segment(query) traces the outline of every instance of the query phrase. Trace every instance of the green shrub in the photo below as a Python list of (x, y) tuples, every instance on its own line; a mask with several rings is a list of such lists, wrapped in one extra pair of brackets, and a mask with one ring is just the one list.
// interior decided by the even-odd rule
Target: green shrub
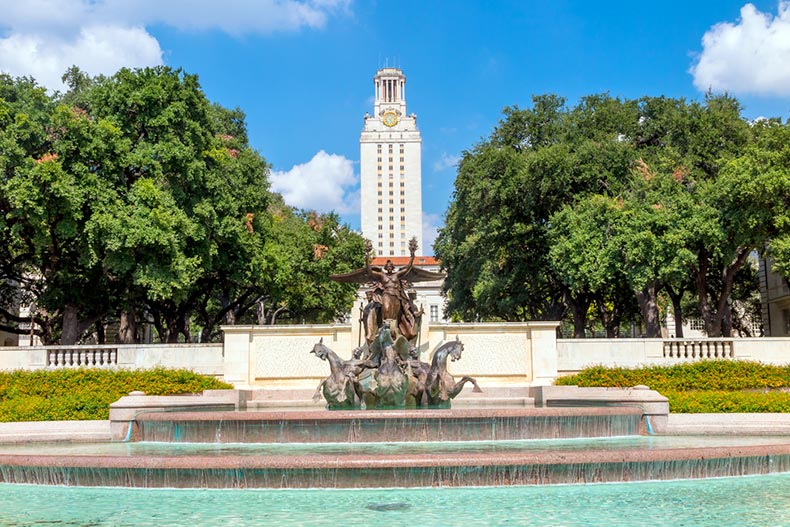
[(750, 361), (707, 360), (668, 366), (656, 366), (630, 369), (599, 366), (590, 367), (575, 375), (563, 377), (556, 380), (556, 385), (575, 385), (587, 387), (630, 387), (641, 384), (657, 391), (668, 398), (671, 412), (680, 413), (747, 413), (790, 412), (790, 393), (785, 389), (790, 388), (790, 366), (773, 366)]
[(196, 393), (209, 389), (228, 389), (233, 387), (212, 377), (197, 374), (188, 370), (158, 368), (149, 370), (102, 370), (98, 369), (20, 370), (0, 373), (0, 422), (66, 420), (88, 420), (107, 419), (109, 415), (109, 404), (136, 389), (150, 395), (170, 395)]
[(790, 413), (790, 393), (784, 392), (719, 391), (688, 391), (686, 392), (660, 392), (669, 399), (670, 411), (676, 413)]
[(773, 389), (790, 387), (790, 366), (773, 366), (751, 361), (708, 360), (669, 366), (655, 366), (631, 369), (596, 366), (588, 368), (578, 374), (557, 379), (556, 384), (565, 385), (619, 387), (629, 387), (642, 384), (660, 392), (670, 390), (684, 391), (689, 390), (721, 390), (726, 391), (764, 389)]

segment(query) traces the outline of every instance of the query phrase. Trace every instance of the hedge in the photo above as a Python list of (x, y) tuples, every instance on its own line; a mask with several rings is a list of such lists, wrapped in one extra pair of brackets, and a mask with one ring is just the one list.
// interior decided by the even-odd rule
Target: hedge
[(94, 369), (20, 370), (0, 372), (0, 422), (70, 420), (100, 420), (109, 418), (109, 404), (137, 389), (149, 395), (169, 395), (198, 393), (208, 389), (228, 389), (233, 387), (212, 377), (197, 374), (188, 370), (158, 368), (147, 370), (108, 370)]
[(680, 413), (790, 413), (790, 365), (782, 366), (768, 365), (751, 361), (707, 360), (668, 366), (655, 366), (631, 369), (596, 366), (585, 369), (578, 374), (559, 378), (554, 383), (558, 385), (574, 385), (588, 387), (630, 387), (641, 384), (657, 391), (668, 398), (671, 412)]

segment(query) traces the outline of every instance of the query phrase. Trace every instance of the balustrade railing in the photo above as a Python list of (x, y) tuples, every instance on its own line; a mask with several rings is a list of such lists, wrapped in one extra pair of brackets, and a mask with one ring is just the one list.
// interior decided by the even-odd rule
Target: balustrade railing
[(666, 358), (683, 359), (731, 359), (735, 358), (733, 343), (732, 339), (719, 339), (710, 338), (706, 339), (674, 339), (664, 340), (663, 345), (663, 356)]
[(113, 367), (118, 365), (118, 349), (110, 347), (94, 348), (81, 348), (57, 348), (47, 349), (47, 367), (52, 368), (86, 367), (93, 368)]

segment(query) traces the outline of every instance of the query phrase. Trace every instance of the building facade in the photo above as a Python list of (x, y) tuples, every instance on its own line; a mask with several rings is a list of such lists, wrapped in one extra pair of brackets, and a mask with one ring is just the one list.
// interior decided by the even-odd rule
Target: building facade
[(361, 227), (363, 236), (371, 241), (377, 256), (405, 256), (409, 254), (409, 239), (417, 238), (419, 250), (424, 250), (422, 236), (421, 159), (421, 138), (416, 122), (416, 115), (407, 113), (405, 90), (406, 77), (401, 70), (394, 68), (379, 69), (374, 77), (374, 107), (372, 115), (366, 114), (360, 140)]
[(790, 284), (786, 278), (771, 270), (772, 264), (771, 259), (760, 258), (759, 266), (760, 287), (764, 335), (768, 337), (785, 337), (790, 336)]

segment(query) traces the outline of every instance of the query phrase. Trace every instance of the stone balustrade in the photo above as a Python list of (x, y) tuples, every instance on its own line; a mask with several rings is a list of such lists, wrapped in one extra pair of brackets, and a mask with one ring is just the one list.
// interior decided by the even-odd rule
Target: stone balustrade
[(723, 339), (710, 338), (708, 339), (667, 339), (663, 341), (663, 357), (671, 359), (732, 359), (736, 357), (734, 347), (733, 339), (729, 338)]
[(109, 348), (105, 347), (96, 348), (88, 347), (76, 347), (68, 348), (59, 347), (46, 350), (46, 364), (48, 368), (58, 368), (67, 367), (106, 368), (117, 367), (118, 363), (118, 349), (114, 347)]

